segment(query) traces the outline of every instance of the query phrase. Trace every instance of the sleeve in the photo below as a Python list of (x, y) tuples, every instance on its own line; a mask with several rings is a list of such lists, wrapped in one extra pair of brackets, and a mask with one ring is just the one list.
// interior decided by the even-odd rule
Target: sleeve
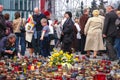
[(89, 18), (85, 26), (84, 33), (86, 36), (90, 25), (91, 18)]
[(66, 34), (68, 34), (72, 32), (73, 31), (74, 23), (73, 25), (71, 20), (70, 22), (66, 23), (65, 29), (63, 29), (63, 33)]
[(44, 28), (43, 26), (43, 31), (47, 31), (48, 29), (48, 27), (46, 25)]
[(110, 19), (109, 14), (106, 14), (104, 22), (103, 30), (103, 34), (105, 34), (106, 36), (108, 28), (109, 26), (108, 27), (109, 21)]
[(5, 50), (5, 44), (7, 40), (7, 38), (5, 36), (0, 42), (0, 53), (4, 52)]

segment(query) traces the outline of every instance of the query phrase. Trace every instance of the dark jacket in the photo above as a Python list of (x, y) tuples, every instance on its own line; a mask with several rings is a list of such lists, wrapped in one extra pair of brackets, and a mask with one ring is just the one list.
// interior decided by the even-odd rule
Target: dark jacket
[(115, 22), (118, 17), (114, 10), (106, 14), (104, 23), (103, 34), (104, 34), (108, 37), (115, 37), (116, 35), (117, 28), (116, 27)]
[(10, 35), (8, 34), (13, 33), (13, 31), (12, 22), (7, 20), (5, 22), (6, 26), (6, 30), (8, 30), (8, 33), (5, 35)]
[(63, 30), (62, 31), (64, 35), (62, 35), (62, 42), (65, 43), (72, 43), (72, 42), (74, 38), (74, 31), (73, 30), (74, 24), (72, 20), (73, 19), (67, 19), (64, 24), (63, 26)]
[[(15, 45), (10, 46), (12, 45), (10, 45), (7, 37), (3, 37), (0, 41), (0, 55), (3, 56), (14, 57), (14, 55), (16, 55), (18, 51), (18, 50)], [(11, 54), (5, 53), (5, 50), (12, 50), (13, 52), (13, 54)]]
[(42, 28), (41, 22), (42, 17), (43, 18), (47, 18), (46, 17), (45, 15), (41, 13), (42, 14), (36, 15), (37, 14), (33, 15), (33, 19), (36, 23), (35, 26), (37, 31), (41, 31), (43, 27)]
[(0, 39), (4, 36), (5, 36), (6, 25), (5, 24), (5, 19), (1, 12), (0, 13)]
[(81, 30), (81, 34), (84, 34), (84, 29), (86, 24), (89, 17), (88, 15), (84, 14), (80, 17), (79, 22)]

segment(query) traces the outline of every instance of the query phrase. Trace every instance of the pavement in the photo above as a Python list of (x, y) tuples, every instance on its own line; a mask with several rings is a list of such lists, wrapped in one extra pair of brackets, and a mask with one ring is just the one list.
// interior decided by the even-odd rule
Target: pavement
[[(92, 51), (89, 59), (90, 60), (95, 60), (96, 61), (104, 59), (108, 59), (107, 55), (106, 54), (102, 54), (102, 56), (96, 56), (98, 57), (94, 59), (92, 53), (93, 55)], [(25, 56), (29, 57), (30, 55), (28, 49), (26, 48)], [(112, 64), (117, 64), (118, 62), (118, 60), (114, 61), (112, 61)], [(85, 56), (79, 52), (77, 52), (77, 53), (80, 57), (83, 56)], [(60, 48), (57, 48), (57, 50), (60, 50)], [(76, 56), (76, 53), (76, 52), (72, 54), (75, 54)], [(51, 53), (52, 55), (52, 52)], [(34, 57), (34, 54), (33, 55)]]

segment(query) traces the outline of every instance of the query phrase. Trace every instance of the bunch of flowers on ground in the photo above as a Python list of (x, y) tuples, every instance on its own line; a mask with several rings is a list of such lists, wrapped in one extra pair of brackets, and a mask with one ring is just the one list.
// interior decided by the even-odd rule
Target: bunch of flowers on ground
[(72, 64), (74, 62), (73, 55), (74, 54), (70, 54), (66, 52), (63, 52), (61, 49), (60, 51), (54, 50), (52, 55), (50, 57), (49, 65), (53, 66), (62, 65), (64, 63)]

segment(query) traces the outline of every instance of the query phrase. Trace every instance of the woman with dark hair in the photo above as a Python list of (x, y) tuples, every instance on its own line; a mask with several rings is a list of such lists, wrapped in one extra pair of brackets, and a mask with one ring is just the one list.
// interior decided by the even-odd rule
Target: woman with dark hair
[[(13, 32), (15, 33), (16, 37), (16, 46), (19, 47), (19, 45), (21, 45), (21, 55), (24, 56), (26, 48), (25, 44), (26, 46), (25, 41), (25, 32), (22, 30), (21, 29), (25, 27), (25, 19), (21, 18), (20, 13), (18, 12), (16, 12), (14, 16), (15, 16), (15, 20), (13, 20), (13, 26), (12, 24), (13, 28)], [(20, 40), (20, 44), (19, 43)]]
[(6, 29), (6, 35), (10, 35), (8, 34), (13, 33), (12, 22), (10, 21), (9, 20), (10, 15), (7, 13), (5, 15), (4, 13), (5, 23), (7, 28)]
[(71, 48), (72, 42), (74, 38), (74, 31), (73, 33), (74, 22), (72, 20), (72, 13), (70, 12), (65, 12), (65, 17), (67, 18), (63, 25), (63, 28), (61, 36), (62, 46), (63, 51), (71, 53)]

